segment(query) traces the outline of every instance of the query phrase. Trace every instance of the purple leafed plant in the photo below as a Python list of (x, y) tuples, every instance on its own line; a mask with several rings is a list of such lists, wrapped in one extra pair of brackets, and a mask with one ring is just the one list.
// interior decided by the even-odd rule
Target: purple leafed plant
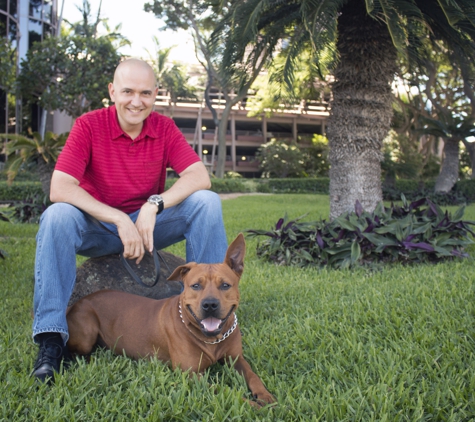
[(249, 236), (263, 236), (268, 238), (258, 243), (257, 254), (264, 259), (283, 265), (312, 266), (328, 266), (336, 268), (345, 268), (362, 265), (371, 266), (382, 263), (395, 262), (409, 263), (426, 262), (438, 262), (443, 260), (467, 257), (466, 246), (473, 244), (474, 233), (470, 228), (475, 222), (462, 220), (464, 207), (459, 208), (452, 216), (430, 200), (426, 198), (409, 203), (402, 195), (402, 205), (392, 205), (387, 209), (381, 202), (373, 213), (366, 212), (357, 200), (355, 207), (355, 211), (343, 214), (331, 222), (323, 220), (316, 222), (302, 222), (303, 216), (291, 221), (286, 216), (280, 219), (273, 230), (248, 230)]

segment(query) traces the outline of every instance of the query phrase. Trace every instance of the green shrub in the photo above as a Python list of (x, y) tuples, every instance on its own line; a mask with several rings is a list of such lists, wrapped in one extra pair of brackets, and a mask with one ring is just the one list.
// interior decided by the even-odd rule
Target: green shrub
[(292, 177), (301, 177), (305, 176), (305, 162), (308, 161), (306, 156), (300, 148), (291, 141), (287, 140), (281, 140), (273, 139), (265, 144), (261, 145), (256, 154), (256, 156), (259, 162), (259, 169), (265, 174), (270, 177), (277, 177), (281, 178)]
[[(38, 182), (39, 180), (38, 173), (23, 169), (18, 172), (18, 173), (15, 178), (16, 183), (17, 182), (23, 182), (27, 181), (32, 182)], [(0, 171), (0, 181), (7, 181), (8, 177), (7, 170), (4, 170)]]
[(386, 208), (380, 203), (373, 213), (365, 212), (358, 201), (353, 212), (343, 214), (331, 222), (299, 222), (300, 218), (289, 222), (286, 217), (280, 219), (273, 231), (257, 230), (249, 230), (250, 236), (265, 236), (269, 238), (258, 244), (257, 255), (269, 261), (282, 265), (311, 266), (342, 268), (364, 265), (371, 266), (378, 263), (391, 262), (413, 263), (418, 262), (436, 262), (453, 258), (467, 256), (464, 250), (466, 246), (474, 243), (468, 235), (475, 235), (470, 228), (475, 222), (462, 221), (464, 207), (460, 208), (453, 217), (429, 200), (424, 198), (409, 204), (403, 195), (402, 199), (403, 205)]
[(396, 179), (394, 187), (402, 192), (407, 192), (416, 191), (422, 189), (426, 189), (433, 190), (435, 186), (435, 180), (428, 180), (424, 182), (419, 182), (415, 180), (401, 179)]
[(235, 178), (229, 179), (220, 179), (214, 178), (210, 181), (212, 185), (211, 190), (218, 193), (237, 192), (247, 192), (246, 186), (242, 179)]
[(18, 223), (38, 223), (42, 214), (50, 204), (45, 195), (41, 191), (41, 194), (36, 194), (28, 197), (21, 201), (14, 203), (12, 207), (8, 208), (5, 214), (11, 222)]
[[(237, 192), (241, 193), (252, 192), (257, 192), (256, 183), (256, 179), (234, 178), (228, 178), (224, 179), (212, 178), (211, 181), (211, 190), (217, 193), (230, 193)], [(176, 178), (168, 178), (165, 185), (165, 190), (169, 189), (176, 181)]]
[(258, 179), (258, 191), (266, 193), (316, 193), (329, 194), (329, 178), (286, 178), (284, 179)]
[(16, 181), (9, 185), (5, 181), (0, 181), (0, 201), (22, 201), (29, 197), (44, 195), (40, 182), (22, 182)]
[(436, 192), (432, 189), (421, 189), (414, 191), (407, 191), (405, 192), (392, 188), (383, 187), (383, 198), (387, 201), (398, 201), (403, 194), (408, 200), (415, 201), (424, 198), (430, 199), (433, 202), (440, 206), (459, 205), (467, 204), (471, 201), (461, 192), (454, 190), (447, 193)]
[(465, 180), (461, 180), (457, 182), (454, 188), (455, 191), (461, 193), (471, 201), (475, 201), (475, 179), (467, 179)]
[(420, 186), (418, 181), (414, 180), (401, 179), (397, 179), (395, 182), (394, 188), (400, 191), (401, 192), (409, 192), (418, 190), (421, 186)]

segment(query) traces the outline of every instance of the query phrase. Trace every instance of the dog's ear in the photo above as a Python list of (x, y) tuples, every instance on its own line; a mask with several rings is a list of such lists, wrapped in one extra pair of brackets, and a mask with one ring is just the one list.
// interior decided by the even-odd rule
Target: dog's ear
[(184, 277), (191, 269), (192, 268), (197, 265), (195, 262), (191, 262), (184, 265), (177, 267), (167, 279), (167, 280), (176, 281), (183, 281)]
[(225, 260), (224, 262), (237, 274), (241, 277), (244, 267), (244, 258), (246, 250), (245, 242), (244, 237), (242, 233), (240, 233), (227, 249)]

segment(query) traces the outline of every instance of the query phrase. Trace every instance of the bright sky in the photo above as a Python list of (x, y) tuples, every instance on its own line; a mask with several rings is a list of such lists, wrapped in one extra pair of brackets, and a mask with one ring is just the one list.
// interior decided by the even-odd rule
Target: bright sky
[[(118, 24), (122, 24), (121, 30), (122, 34), (131, 42), (131, 47), (124, 47), (119, 51), (123, 54), (148, 59), (149, 56), (146, 49), (152, 53), (156, 52), (153, 40), (153, 35), (159, 38), (161, 48), (172, 46), (177, 46), (171, 51), (170, 58), (172, 61), (191, 62), (196, 62), (192, 38), (185, 31), (175, 32), (168, 31), (164, 32), (157, 29), (164, 25), (151, 13), (146, 13), (143, 8), (144, 4), (153, 0), (102, 0), (101, 17), (108, 18), (110, 27), (113, 28)], [(82, 0), (58, 0), (58, 15), (60, 12), (62, 3), (64, 2), (63, 18), (71, 22), (81, 21), (82, 17), (76, 5), (82, 6)], [(95, 17), (99, 6), (100, 0), (89, 0), (93, 16)]]

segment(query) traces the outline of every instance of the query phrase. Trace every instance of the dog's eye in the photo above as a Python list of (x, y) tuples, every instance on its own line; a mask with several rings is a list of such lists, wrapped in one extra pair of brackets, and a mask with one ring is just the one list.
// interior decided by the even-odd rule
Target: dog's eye
[(222, 283), (220, 287), (221, 290), (228, 290), (231, 286), (230, 284), (226, 283)]
[(191, 285), (191, 288), (194, 290), (199, 290), (201, 289), (201, 285), (198, 283), (194, 283), (196, 284)]

